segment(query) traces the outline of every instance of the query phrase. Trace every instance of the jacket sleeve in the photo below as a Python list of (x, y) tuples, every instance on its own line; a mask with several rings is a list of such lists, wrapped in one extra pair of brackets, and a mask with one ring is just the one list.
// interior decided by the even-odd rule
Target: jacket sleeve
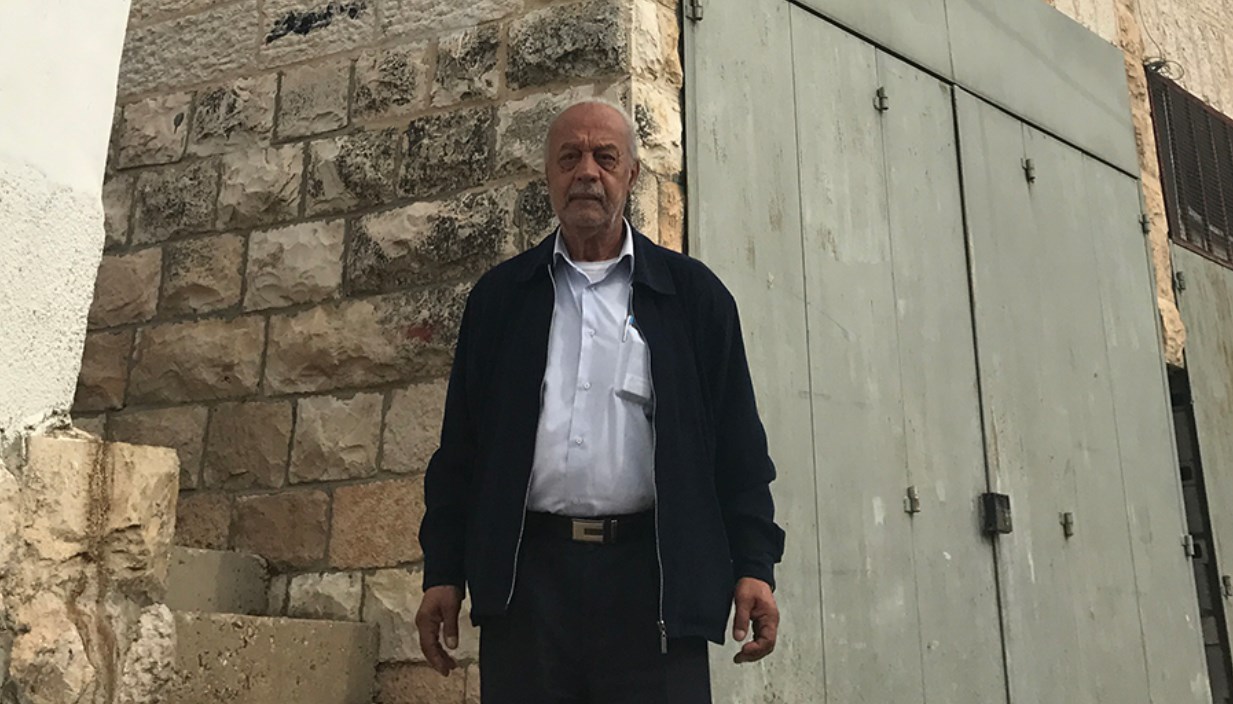
[(715, 395), (716, 483), (733, 559), (734, 581), (746, 577), (759, 579), (774, 587), (774, 566), (783, 556), (785, 533), (774, 521), (774, 505), (769, 486), (777, 473), (769, 454), (765, 431), (759, 416), (735, 302), (730, 295), (724, 295), (718, 305), (717, 344), (713, 353), (719, 355), (716, 373), (718, 384)]
[(467, 527), (467, 502), (475, 445), (474, 426), (468, 403), (469, 352), (472, 348), (476, 322), (477, 294), (473, 289), (464, 310), (447, 392), (439, 446), (428, 463), (425, 479), (425, 513), (421, 523), (419, 538), (424, 555), (423, 589), (444, 585), (453, 585), (465, 589), (465, 538)]

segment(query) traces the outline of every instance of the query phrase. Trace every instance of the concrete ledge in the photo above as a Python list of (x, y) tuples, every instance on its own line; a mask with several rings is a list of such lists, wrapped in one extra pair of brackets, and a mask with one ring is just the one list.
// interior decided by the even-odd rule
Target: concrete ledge
[(193, 611), (253, 615), (267, 614), (267, 591), (269, 578), (266, 563), (257, 556), (234, 552), (178, 547), (173, 547), (169, 570), (166, 603), (173, 611)]

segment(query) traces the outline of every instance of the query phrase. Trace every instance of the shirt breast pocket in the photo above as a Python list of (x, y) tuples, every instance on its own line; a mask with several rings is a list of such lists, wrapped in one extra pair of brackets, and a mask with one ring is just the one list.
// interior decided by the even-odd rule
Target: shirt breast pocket
[(631, 324), (620, 346), (617, 362), (615, 392), (618, 397), (631, 402), (649, 406), (653, 395), (653, 389), (650, 371), (649, 348), (641, 333)]

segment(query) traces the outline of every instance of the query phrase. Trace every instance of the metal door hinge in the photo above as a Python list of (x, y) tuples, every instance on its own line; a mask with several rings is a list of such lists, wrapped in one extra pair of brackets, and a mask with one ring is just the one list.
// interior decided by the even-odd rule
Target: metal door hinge
[(876, 92), (874, 103), (875, 108), (880, 112), (884, 112), (889, 110), (889, 98), (885, 87), (879, 87)]
[(982, 529), (984, 533), (989, 535), (1010, 534), (1013, 529), (1010, 496), (996, 493), (986, 493), (981, 496), (981, 515)]
[(912, 514), (920, 513), (922, 509), (922, 505), (917, 488), (914, 485), (907, 488), (907, 494), (904, 500), (904, 504), (905, 512)]
[(704, 13), (704, 7), (703, 0), (687, 0), (686, 7), (686, 17), (692, 21), (697, 22), (702, 21)]
[(1193, 536), (1189, 534), (1185, 534), (1182, 539), (1182, 543), (1186, 556), (1193, 558), (1198, 556), (1198, 552)]
[(1227, 575), (1222, 576), (1222, 588), (1223, 596), (1227, 598), (1229, 597), (1233, 597), (1233, 576)]
[(1060, 522), (1063, 528), (1063, 533), (1066, 538), (1070, 538), (1074, 536), (1075, 532), (1075, 521), (1073, 512), (1065, 512), (1060, 514)]
[(1151, 222), (1150, 218), (1147, 213), (1142, 213), (1140, 217), (1139, 221), (1143, 235), (1149, 235), (1151, 231)]
[(1022, 166), (1028, 183), (1034, 183), (1036, 180), (1035, 164), (1031, 158), (1026, 158), (1022, 160)]
[(1185, 291), (1187, 287), (1185, 274), (1181, 271), (1174, 272), (1174, 286), (1176, 291), (1180, 292)]

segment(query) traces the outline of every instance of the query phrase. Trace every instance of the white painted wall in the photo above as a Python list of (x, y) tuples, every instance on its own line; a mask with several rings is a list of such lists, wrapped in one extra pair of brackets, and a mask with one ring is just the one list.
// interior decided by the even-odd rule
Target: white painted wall
[(20, 436), (46, 426), (50, 419), (66, 414), (71, 406), (84, 342), (87, 316), (104, 239), (101, 188), (116, 94), (116, 85), (130, 0), (41, 0), (4, 4), (4, 21), (0, 23), (0, 76), (0, 467), (5, 448)]

